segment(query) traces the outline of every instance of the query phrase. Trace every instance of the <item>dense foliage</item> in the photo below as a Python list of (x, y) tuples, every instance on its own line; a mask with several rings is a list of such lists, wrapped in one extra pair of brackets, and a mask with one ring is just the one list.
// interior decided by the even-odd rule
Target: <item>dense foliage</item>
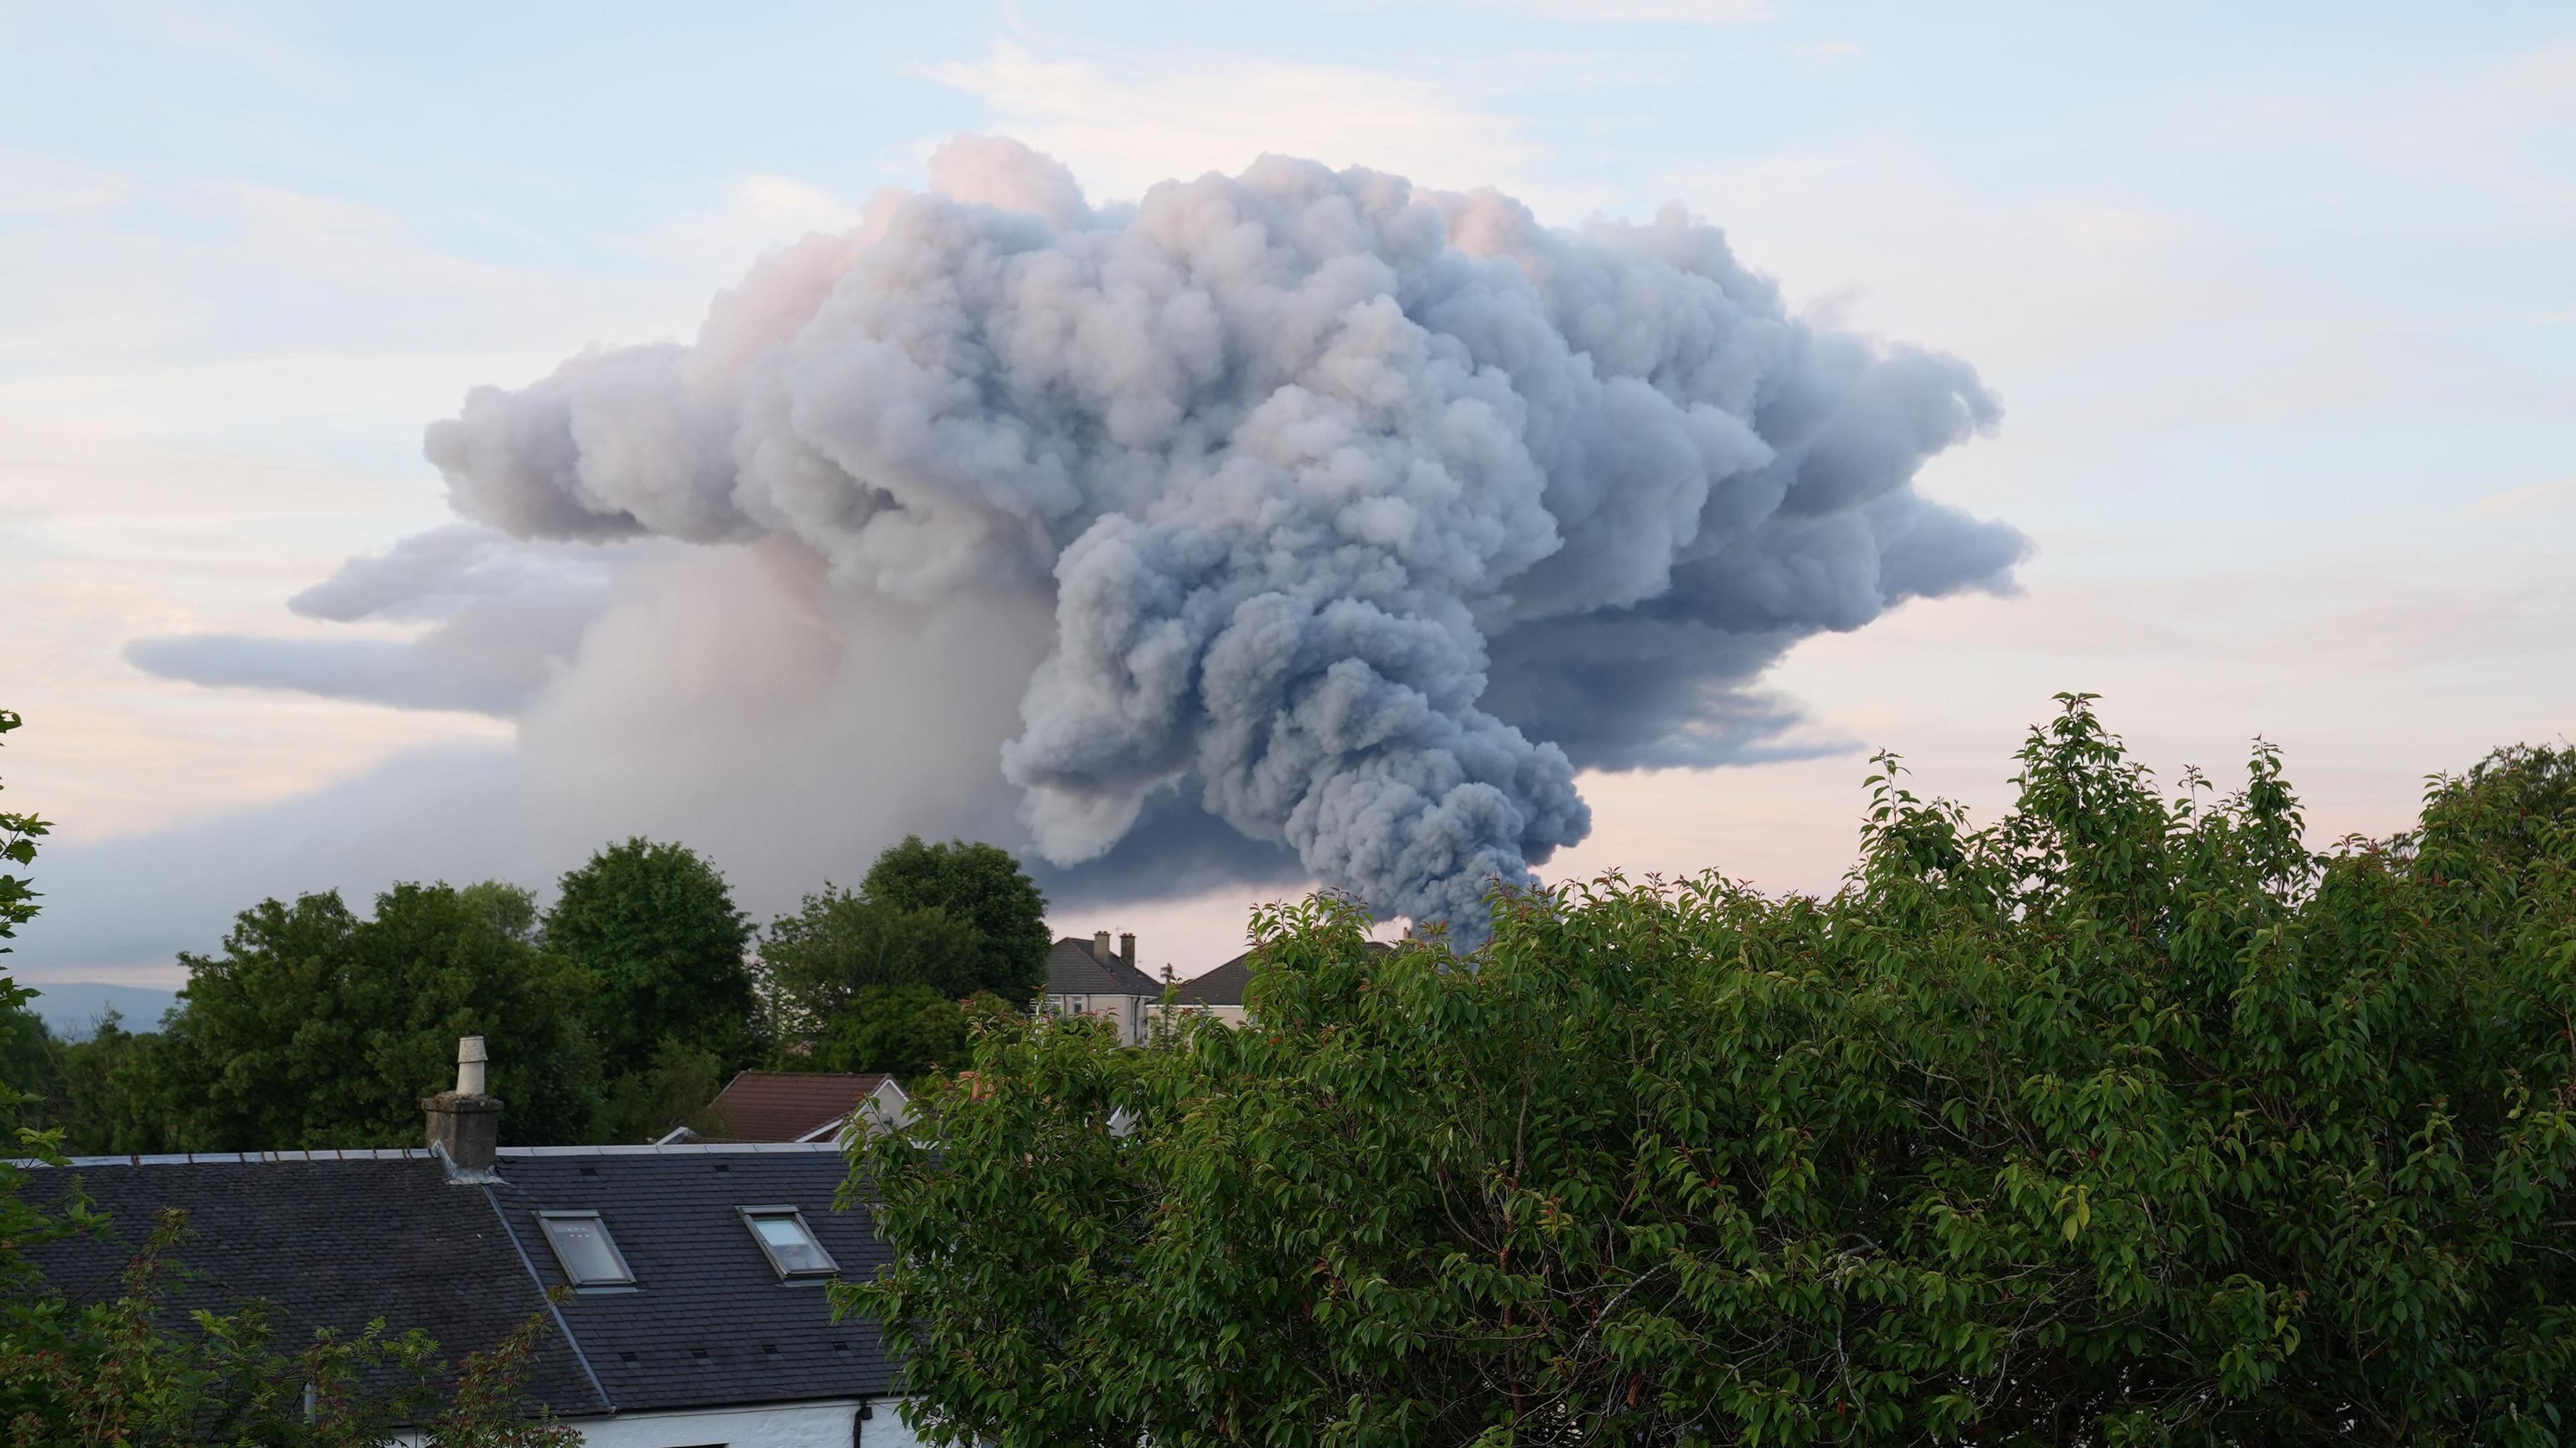
[(986, 844), (928, 845), (914, 836), (882, 853), (857, 891), (827, 885), (768, 928), (759, 951), (771, 1025), (782, 1043), (830, 1070), (891, 1071), (901, 1076), (961, 1059), (965, 1022), (962, 1001), (979, 995), (1025, 1007), (1043, 983), (1047, 937), (1044, 897), (1008, 853)]
[(1046, 981), (1046, 960), (1052, 941), (1046, 922), (1046, 898), (1010, 853), (992, 845), (958, 840), (932, 845), (913, 835), (881, 853), (863, 880), (861, 894), (902, 910), (936, 910), (974, 930), (970, 990), (984, 990), (1020, 1005), (1033, 1000)]
[[(908, 1081), (944, 1066), (953, 1067), (964, 1062), (968, 1035), (966, 1006), (922, 984), (875, 986), (860, 992), (847, 1009), (834, 1018), (819, 1050), (825, 1069), (840, 1071), (883, 1071)], [(1000, 999), (987, 995), (981, 998), (998, 1007)]]
[(745, 962), (752, 932), (749, 918), (737, 909), (723, 877), (709, 862), (684, 846), (636, 838), (605, 848), (561, 879), (558, 897), (544, 917), (542, 938), (545, 949), (588, 970), (593, 978), (586, 994), (586, 1024), (611, 1078), (639, 1073), (667, 1043), (715, 1054), (729, 1065), (745, 1064), (756, 1047), (750, 1032), (754, 989)]
[(125, 1084), (145, 1117), (163, 1124), (174, 1145), (195, 1151), (417, 1145), (422, 1133), (421, 1098), (453, 1081), (457, 1038), (485, 1035), (491, 1054), (491, 1090), (509, 1103), (500, 1123), (505, 1143), (557, 1143), (581, 1139), (597, 1098), (598, 1057), (580, 1029), (584, 982), (578, 969), (538, 948), (534, 904), (524, 891), (498, 884), (455, 887), (402, 884), (378, 896), (372, 918), (358, 918), (334, 892), (263, 904), (241, 914), (218, 956), (181, 955), (191, 978), (163, 1032), (126, 1066)]
[[(238, 1445), (242, 1448), (385, 1448), (409, 1440), (437, 1448), (571, 1448), (580, 1435), (526, 1409), (522, 1390), (545, 1317), (534, 1316), (510, 1337), (451, 1365), (438, 1356), (438, 1344), (417, 1332), (390, 1335), (380, 1321), (351, 1341), (319, 1334), (301, 1347), (278, 1342), (265, 1305), (250, 1302), (230, 1314), (198, 1312), (184, 1325), (167, 1322), (160, 1297), (169, 1277), (168, 1255), (185, 1233), (184, 1213), (165, 1212), (125, 1275), (122, 1293), (111, 1301), (75, 1305), (51, 1294), (24, 1254), (28, 1248), (105, 1225), (75, 1188), (48, 1213), (26, 1202), (24, 1160), (63, 1166), (62, 1129), (17, 1125), (11, 1154), (0, 1155), (0, 1428), (17, 1447), (142, 1448), (184, 1444)], [(53, 1043), (23, 1006), (30, 993), (0, 972), (0, 1028), (7, 1028), (12, 1069)], [(47, 826), (30, 815), (0, 815), (0, 858), (26, 867)], [(36, 894), (24, 878), (0, 876), (0, 939), (37, 914)], [(0, 1122), (31, 1104), (27, 1093), (0, 1080)], [(110, 1018), (101, 1033), (113, 1049), (131, 1041)], [(18, 728), (19, 715), (0, 709), (0, 734)]]
[(2017, 806), (1986, 829), (1879, 772), (1858, 866), (1832, 899), (1768, 898), (1714, 876), (1669, 886), (1619, 880), (1496, 901), (1491, 943), (1464, 960), (1434, 942), (1371, 953), (1357, 912), (1328, 900), (1264, 913), (1247, 1029), (1197, 1023), (1164, 1048), (1118, 1050), (1097, 1023), (984, 1022), (966, 1075), (911, 1083), (920, 1129), (865, 1143), (852, 1188), (875, 1201), (898, 1264), (842, 1300), (885, 1324), (932, 1438), (992, 1445), (1935, 1442), (2106, 1443), (2559, 1443), (2576, 1402), (2576, 751), (2513, 749), (2431, 789), (2417, 830), (2312, 855), (2274, 752), (2258, 748), (2244, 792), (2215, 801), (2195, 776), (2165, 797), (2077, 697), (2024, 748)]
[(485, 1035), (507, 1143), (650, 1141), (676, 1126), (720, 1130), (706, 1109), (731, 1073), (745, 1066), (910, 1072), (960, 1057), (966, 999), (1002, 973), (1019, 990), (1017, 956), (989, 950), (976, 918), (1026, 936), (1020, 906), (1044, 902), (1007, 854), (984, 845), (903, 843), (886, 852), (867, 878), (906, 900), (947, 899), (962, 913), (826, 887), (762, 941), (757, 979), (745, 960), (751, 932), (718, 870), (684, 846), (635, 839), (605, 848), (563, 878), (560, 898), (540, 919), (529, 893), (501, 882), (394, 886), (362, 917), (333, 892), (262, 902), (239, 915), (221, 953), (180, 956), (191, 978), (161, 1029), (136, 1032), (111, 1015), (81, 1041), (56, 1040), (16, 993), (0, 995), (0, 1125), (51, 1128), (75, 1154), (417, 1144), (422, 1127), (419, 1099), (452, 1081), (456, 1037)]

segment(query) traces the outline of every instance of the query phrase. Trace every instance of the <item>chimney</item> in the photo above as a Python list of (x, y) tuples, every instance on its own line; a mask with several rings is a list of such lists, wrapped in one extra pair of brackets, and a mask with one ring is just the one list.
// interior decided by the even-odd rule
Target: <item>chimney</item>
[(1106, 930), (1095, 931), (1093, 939), (1093, 953), (1096, 960), (1105, 965), (1113, 958), (1111, 950), (1111, 933)]
[(1121, 956), (1125, 964), (1132, 968), (1138, 968), (1136, 937), (1133, 932), (1119, 934)]
[(498, 1120), (503, 1102), (485, 1093), (488, 1055), (483, 1036), (468, 1036), (459, 1039), (456, 1089), (421, 1101), (427, 1116), (427, 1144), (445, 1155), (451, 1181), (463, 1183), (490, 1181), (497, 1147)]

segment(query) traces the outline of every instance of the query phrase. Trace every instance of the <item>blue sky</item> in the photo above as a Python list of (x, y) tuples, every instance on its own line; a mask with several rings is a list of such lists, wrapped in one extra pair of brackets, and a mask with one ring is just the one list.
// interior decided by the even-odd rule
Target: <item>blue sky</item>
[[(1552, 222), (1684, 202), (1809, 311), (1966, 357), (2004, 399), (2000, 431), (1933, 464), (1925, 491), (2019, 526), (2038, 543), (2016, 598), (1942, 600), (1800, 648), (1770, 683), (1807, 710), (1803, 760), (1586, 780), (1599, 831), (1555, 869), (1720, 867), (1778, 887), (1829, 887), (1848, 855), (1863, 745), (1902, 749), (1931, 784), (1992, 807), (2016, 736), (2058, 688), (2087, 688), (2158, 767), (2235, 765), (2256, 733), (2285, 743), (2321, 835), (2399, 827), (2424, 777), (2507, 739), (2565, 737), (2576, 712), (2576, 61), (2576, 23), (2563, 6), (1842, 6), (1654, 0), (1453, 4), (958, 6), (0, 6), (0, 700), (29, 716), (1, 764), (13, 798), (59, 819), (54, 910), (14, 961), (31, 978), (171, 980), (170, 949), (211, 947), (242, 893), (376, 885), (383, 870), (543, 879), (570, 862), (510, 851), (506, 820), (397, 856), (295, 850), (315, 790), (508, 745), (501, 722), (173, 684), (123, 661), (129, 639), (180, 630), (314, 633), (282, 601), (338, 564), (446, 516), (419, 430), (478, 382), (523, 383), (582, 345), (687, 335), (711, 295), (769, 247), (848, 222), (878, 187), (919, 185), (930, 149), (960, 130), (1012, 134), (1068, 162), (1096, 199), (1279, 151), (1519, 194)], [(1240, 892), (1134, 912), (1184, 972), (1216, 962), (1240, 930)], [(745, 881), (761, 911), (820, 881)], [(256, 856), (268, 877), (206, 867), (208, 855)]]

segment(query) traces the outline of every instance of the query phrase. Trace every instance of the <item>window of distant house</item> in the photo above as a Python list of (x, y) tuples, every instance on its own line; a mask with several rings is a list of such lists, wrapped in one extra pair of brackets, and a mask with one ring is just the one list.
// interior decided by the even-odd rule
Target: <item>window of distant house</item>
[(598, 1213), (593, 1211), (551, 1211), (537, 1213), (547, 1239), (568, 1280), (578, 1288), (633, 1286), (635, 1278)]
[(741, 1208), (741, 1213), (754, 1238), (782, 1280), (828, 1276), (838, 1271), (836, 1262), (820, 1244), (799, 1209), (791, 1206)]

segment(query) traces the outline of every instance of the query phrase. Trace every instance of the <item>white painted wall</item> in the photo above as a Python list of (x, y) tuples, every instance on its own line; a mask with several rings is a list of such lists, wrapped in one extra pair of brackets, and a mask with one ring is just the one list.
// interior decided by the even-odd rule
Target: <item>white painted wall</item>
[[(667, 1412), (641, 1412), (610, 1417), (566, 1420), (591, 1448), (691, 1448), (695, 1445), (722, 1444), (729, 1448), (854, 1448), (853, 1427), (860, 1400), (843, 1399), (799, 1404)], [(856, 1448), (918, 1448), (918, 1440), (901, 1420), (897, 1398), (874, 1399), (871, 1418), (857, 1424)]]
[(1044, 997), (1044, 1012), (1051, 1016), (1093, 1015), (1110, 1020), (1114, 1025), (1117, 1042), (1127, 1045), (1140, 1044), (1144, 1037), (1146, 1016), (1157, 1004), (1159, 998), (1104, 994), (1050, 994)]

